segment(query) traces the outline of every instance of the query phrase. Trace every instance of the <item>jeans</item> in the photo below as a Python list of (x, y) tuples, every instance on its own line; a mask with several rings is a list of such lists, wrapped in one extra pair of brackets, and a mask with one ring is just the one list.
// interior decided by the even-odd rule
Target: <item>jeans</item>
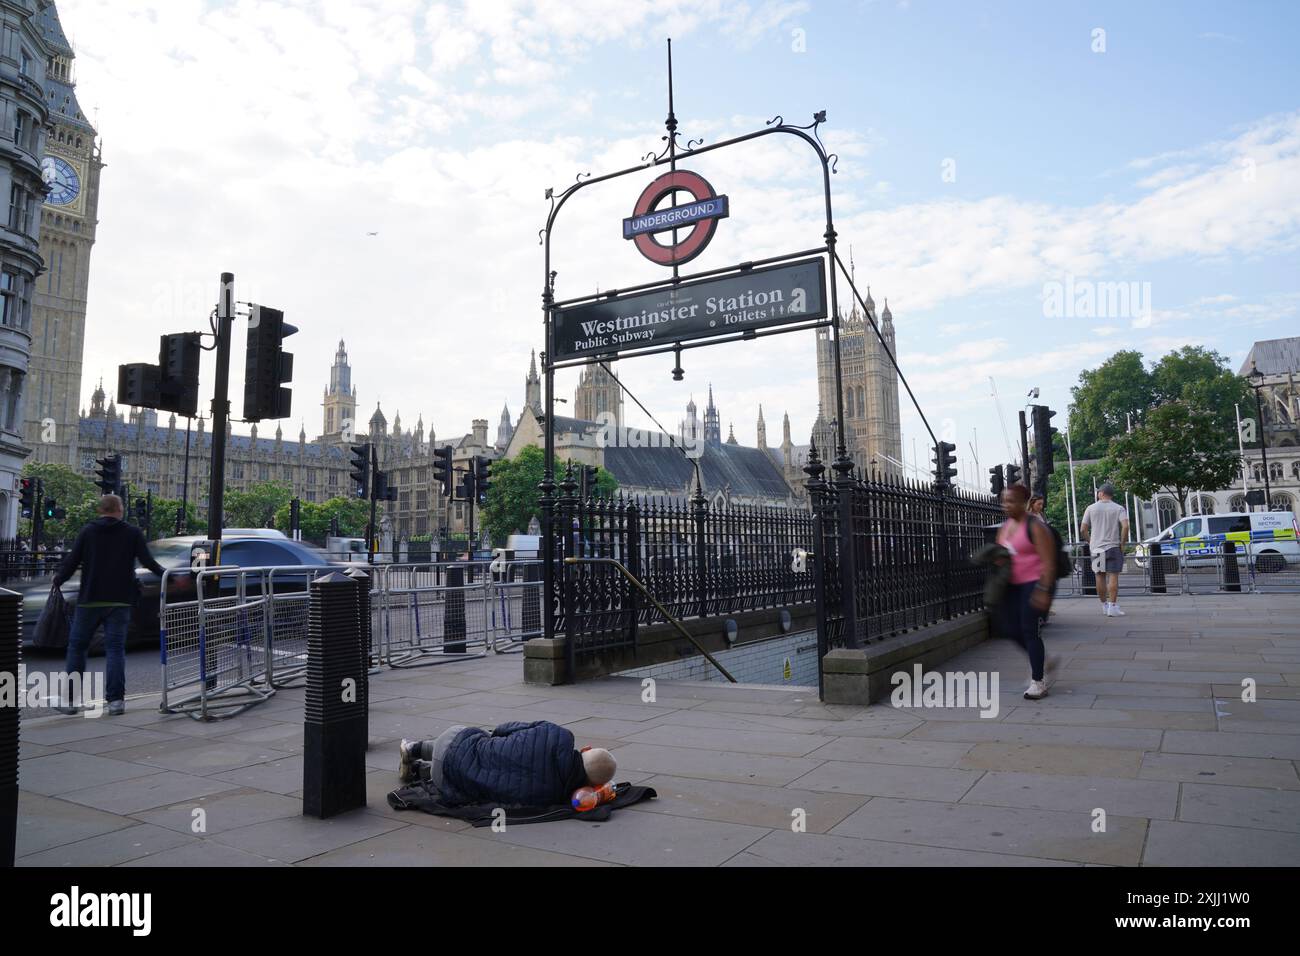
[(125, 640), (131, 616), (131, 607), (88, 607), (76, 606), (68, 642), (65, 670), (68, 674), (85, 672), (87, 650), (94, 634), (102, 622), (105, 631), (106, 671), (106, 701), (111, 702), (125, 700)]
[(1031, 601), (1037, 582), (1009, 585), (1000, 606), (1000, 622), (1003, 634), (1021, 644), (1029, 655), (1032, 680), (1043, 680), (1045, 649), (1039, 631), (1040, 612), (1032, 606)]

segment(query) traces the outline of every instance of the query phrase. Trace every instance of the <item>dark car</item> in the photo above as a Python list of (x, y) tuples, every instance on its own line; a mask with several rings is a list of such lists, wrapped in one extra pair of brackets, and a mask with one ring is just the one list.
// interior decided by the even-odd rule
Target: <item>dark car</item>
[[(333, 564), (322, 549), (289, 538), (271, 529), (226, 529), (223, 533), (221, 560), (223, 566), (250, 567), (326, 567)], [(155, 540), (148, 545), (156, 561), (165, 568), (186, 571), (167, 575), (169, 600), (192, 600), (195, 587), (194, 575), (188, 572), (193, 544), (206, 539), (201, 536), (183, 536)], [(158, 615), (161, 583), (159, 576), (146, 569), (136, 568), (140, 597), (134, 608), (127, 636), (127, 646), (158, 646), (159, 635)], [(34, 647), (33, 640), (37, 622), (50, 594), (51, 580), (47, 578), (18, 589), (23, 595), (23, 625), (24, 643), (29, 649), (63, 652), (67, 645)], [(75, 607), (80, 581), (79, 572), (61, 587), (61, 591), (70, 608)], [(101, 654), (103, 633), (101, 628), (92, 640), (90, 653)], [(234, 588), (233, 575), (221, 581), (223, 590)], [(285, 584), (292, 589), (296, 583), (290, 578)], [(295, 586), (303, 587), (306, 580), (305, 575)]]

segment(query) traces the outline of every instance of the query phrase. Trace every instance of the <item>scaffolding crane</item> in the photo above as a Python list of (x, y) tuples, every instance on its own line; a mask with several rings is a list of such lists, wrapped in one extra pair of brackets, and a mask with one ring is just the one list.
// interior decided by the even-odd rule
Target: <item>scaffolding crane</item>
[(1003, 410), (997, 388), (994, 378), (990, 375), (989, 379), (991, 388), (991, 394), (994, 400), (997, 412), (998, 420), (1002, 430), (1007, 449), (1008, 457), (1008, 461), (1014, 462), (1019, 460), (1018, 456), (1013, 447), (1010, 439), (1009, 434), (1005, 421)]

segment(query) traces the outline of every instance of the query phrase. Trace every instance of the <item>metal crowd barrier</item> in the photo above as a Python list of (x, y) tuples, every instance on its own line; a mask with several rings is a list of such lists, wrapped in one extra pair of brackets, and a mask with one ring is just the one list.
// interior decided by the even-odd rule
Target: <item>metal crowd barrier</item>
[[(1172, 553), (1153, 554), (1146, 550), (1139, 554), (1133, 544), (1124, 544), (1124, 565), (1119, 577), (1118, 596), (1227, 594), (1234, 593), (1300, 593), (1300, 556), (1281, 554), (1267, 544), (1258, 542), (1241, 543), (1225, 542), (1216, 551), (1195, 555)], [(1057, 596), (1097, 596), (1096, 583), (1087, 546), (1082, 544), (1066, 544), (1066, 550), (1071, 559), (1071, 573), (1058, 582)]]
[(377, 630), (380, 636), (380, 661), (394, 668), (431, 665), (484, 657), (490, 653), (518, 653), (525, 641), (541, 635), (541, 562), (497, 559), (492, 562), (452, 562), (387, 565), (380, 568), (374, 600), (378, 609)]

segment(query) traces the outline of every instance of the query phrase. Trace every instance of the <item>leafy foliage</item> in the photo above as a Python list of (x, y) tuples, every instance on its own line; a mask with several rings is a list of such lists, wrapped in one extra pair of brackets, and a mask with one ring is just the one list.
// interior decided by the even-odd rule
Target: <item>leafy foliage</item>
[[(544, 451), (534, 446), (527, 446), (513, 459), (504, 459), (493, 462), (487, 502), (482, 511), (482, 524), (495, 544), (503, 544), (510, 534), (524, 532), (532, 518), (540, 518), (538, 485), (543, 481), (544, 469)], [(596, 491), (602, 495), (610, 495), (618, 488), (617, 479), (601, 466), (597, 472)], [(562, 480), (565, 463), (557, 462), (557, 481)]]
[(223, 510), (225, 526), (240, 528), (260, 528), (271, 527), (279, 510), (287, 506), (292, 497), (292, 492), (288, 485), (276, 482), (262, 482), (251, 486), (247, 491), (226, 490), (224, 499)]
[(1194, 407), (1186, 401), (1172, 401), (1151, 410), (1131, 433), (1115, 437), (1110, 442), (1109, 457), (1114, 463), (1114, 476), (1140, 497), (1149, 498), (1158, 491), (1165, 491), (1177, 499), (1182, 510), (1186, 514), (1189, 494), (1194, 490), (1223, 488), (1231, 484), (1240, 469), (1240, 457), (1226, 442), (1221, 422), (1214, 411)]
[[(338, 517), (340, 537), (363, 537), (369, 517), (369, 505), (365, 500), (349, 497), (335, 497), (321, 503), (303, 501), (300, 505), (300, 526), (304, 540), (320, 545), (324, 544), (330, 532), (331, 518)], [(288, 535), (290, 529), (290, 507), (287, 501), (274, 514), (274, 527)]]

